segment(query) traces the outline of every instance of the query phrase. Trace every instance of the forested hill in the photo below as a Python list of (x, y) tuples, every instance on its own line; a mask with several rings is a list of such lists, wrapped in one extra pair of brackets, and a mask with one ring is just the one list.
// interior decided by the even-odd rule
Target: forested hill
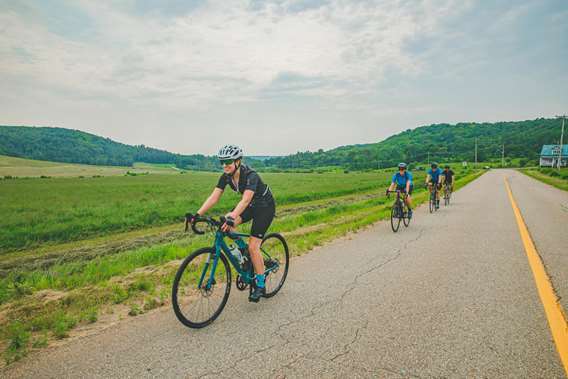
[(542, 145), (558, 143), (560, 137), (561, 119), (541, 119), (513, 122), (482, 123), (436, 124), (410, 129), (390, 137), (379, 143), (345, 146), (327, 151), (320, 150), (316, 152), (301, 152), (288, 156), (269, 159), (264, 162), (266, 166), (273, 166), (281, 168), (309, 168), (327, 166), (341, 166), (353, 169), (360, 169), (393, 166), (401, 161), (410, 162), (426, 162), (429, 154), (430, 161), (473, 161), (476, 138), (478, 147), (478, 161), (483, 161), (501, 158), (503, 144), (505, 148), (505, 158), (525, 158), (530, 161), (538, 159)]
[(135, 162), (158, 163), (167, 163), (174, 164), (178, 167), (183, 168), (202, 170), (219, 170), (219, 164), (215, 158), (201, 155), (181, 155), (140, 145), (134, 146), (119, 143), (109, 139), (80, 131), (61, 128), (45, 127), (0, 126), (0, 155), (5, 155), (33, 159), (60, 162), (100, 165), (109, 165), (130, 166)]

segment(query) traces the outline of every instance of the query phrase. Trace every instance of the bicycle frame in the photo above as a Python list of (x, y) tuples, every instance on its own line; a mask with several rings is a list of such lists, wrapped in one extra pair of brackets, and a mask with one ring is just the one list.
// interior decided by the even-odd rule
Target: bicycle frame
[(401, 209), (404, 207), (407, 194), (398, 189), (394, 191), (388, 191), (391, 192), (396, 192), (396, 198), (394, 203), (393, 206), (398, 205), (400, 205)]
[[(214, 248), (215, 252), (213, 259), (211, 273), (210, 277), (208, 279), (204, 289), (208, 289), (212, 286), (218, 262), (222, 253), (224, 253), (235, 270), (242, 277), (244, 282), (248, 284), (252, 283), (255, 275), (251, 276), (250, 273), (243, 270), (239, 261), (232, 255), (228, 246), (224, 239), (226, 236), (234, 241), (241, 250), (245, 250), (248, 246), (243, 239), (251, 236), (248, 234), (233, 232), (225, 233), (217, 229), (215, 236)], [(203, 282), (211, 261), (211, 254), (208, 258), (203, 269), (198, 285), (199, 290), (203, 287)], [(276, 270), (279, 265), (276, 265), (275, 267), (265, 272), (266, 273)], [(271, 256), (261, 248), (261, 253), (269, 257)]]
[(431, 187), (430, 194), (435, 198), (433, 199), (437, 199), (438, 189), (438, 184), (436, 183), (431, 182)]

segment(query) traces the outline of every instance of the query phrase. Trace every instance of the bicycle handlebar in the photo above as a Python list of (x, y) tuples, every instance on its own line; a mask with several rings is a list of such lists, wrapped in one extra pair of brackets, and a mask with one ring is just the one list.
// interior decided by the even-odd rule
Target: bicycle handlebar
[(230, 226), (234, 226), (234, 220), (230, 218), (226, 218), (225, 216), (221, 216), (218, 220), (211, 217), (206, 217), (198, 215), (194, 215), (188, 212), (185, 216), (185, 231), (187, 232), (191, 223), (191, 228), (193, 232), (199, 235), (205, 234), (205, 232), (197, 229), (196, 226), (199, 223), (205, 223), (212, 226), (219, 228), (223, 225), (226, 224)]

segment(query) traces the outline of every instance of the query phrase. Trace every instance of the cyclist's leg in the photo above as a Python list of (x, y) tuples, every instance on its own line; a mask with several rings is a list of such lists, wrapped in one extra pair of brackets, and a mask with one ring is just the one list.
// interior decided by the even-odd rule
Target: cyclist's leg
[(275, 212), (274, 206), (270, 206), (264, 207), (255, 208), (253, 218), (251, 230), (251, 236), (249, 242), (249, 248), (251, 255), (251, 257), (256, 274), (264, 274), (265, 269), (262, 255), (260, 251), (260, 246), (265, 235), (274, 218)]
[(409, 209), (412, 209), (412, 199), (410, 194), (413, 192), (411, 190), (408, 195), (407, 193), (406, 199), (405, 197), (405, 202)]
[(256, 302), (265, 294), (265, 269), (264, 260), (260, 248), (263, 239), (274, 217), (275, 212), (274, 205), (270, 207), (261, 207), (254, 210), (253, 222), (251, 230), (251, 236), (249, 240), (249, 249), (255, 273), (255, 281), (256, 285), (253, 291), (249, 296), (249, 300)]

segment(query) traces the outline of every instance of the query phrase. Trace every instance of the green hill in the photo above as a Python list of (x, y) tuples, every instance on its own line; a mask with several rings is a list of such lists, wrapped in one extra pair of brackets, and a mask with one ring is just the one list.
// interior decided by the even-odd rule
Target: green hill
[(132, 166), (135, 162), (175, 164), (179, 168), (199, 170), (219, 170), (219, 165), (215, 158), (202, 155), (181, 155), (140, 145), (134, 146), (119, 143), (109, 139), (80, 131), (61, 128), (47, 127), (0, 126), (0, 155), (47, 161), (96, 165), (117, 166)]
[(402, 161), (412, 163), (429, 161), (474, 161), (475, 140), (478, 146), (478, 161), (487, 161), (501, 158), (503, 144), (505, 145), (505, 158), (524, 158), (524, 162), (537, 160), (543, 144), (559, 143), (561, 120), (540, 118), (535, 120), (512, 122), (480, 123), (436, 124), (410, 129), (388, 138), (378, 143), (345, 146), (327, 151), (320, 150), (316, 152), (301, 152), (288, 156), (269, 159), (264, 162), (266, 166), (274, 166), (282, 169), (297, 168), (309, 168), (329, 166), (339, 166), (352, 169), (362, 169), (393, 166)]

